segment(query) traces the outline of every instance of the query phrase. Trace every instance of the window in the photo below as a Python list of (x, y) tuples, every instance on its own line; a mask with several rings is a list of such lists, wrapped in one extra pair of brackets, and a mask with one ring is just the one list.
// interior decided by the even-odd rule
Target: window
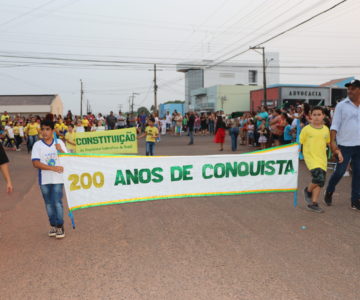
[(249, 84), (257, 84), (258, 79), (257, 76), (257, 70), (249, 70)]

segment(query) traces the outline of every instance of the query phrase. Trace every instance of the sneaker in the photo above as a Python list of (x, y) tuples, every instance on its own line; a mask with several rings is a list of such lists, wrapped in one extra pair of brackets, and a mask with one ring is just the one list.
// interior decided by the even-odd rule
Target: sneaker
[(316, 202), (316, 204), (314, 203), (312, 204), (307, 205), (307, 209), (311, 211), (319, 213), (323, 213), (324, 211)]
[(343, 176), (345, 177), (349, 177), (350, 175), (349, 171), (346, 171)]
[(56, 232), (57, 232), (55, 227), (51, 227), (48, 233), (48, 236), (51, 237), (55, 237), (56, 236)]
[(333, 193), (331, 192), (329, 192), (325, 191), (324, 202), (327, 206), (331, 206), (332, 204), (332, 197)]
[(357, 206), (353, 204), (351, 204), (351, 209), (355, 210), (356, 211), (360, 212), (360, 207)]
[(62, 227), (58, 228), (56, 228), (56, 236), (57, 240), (59, 238), (64, 238), (65, 236), (64, 228)]
[(312, 204), (312, 199), (311, 201), (312, 193), (310, 192), (308, 192), (308, 188), (306, 186), (304, 189), (304, 199), (307, 204), (310, 205)]

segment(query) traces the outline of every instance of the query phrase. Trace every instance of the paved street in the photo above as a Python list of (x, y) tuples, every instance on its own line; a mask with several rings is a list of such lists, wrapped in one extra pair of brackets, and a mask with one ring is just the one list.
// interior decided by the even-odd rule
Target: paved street
[[(358, 284), (360, 276), (360, 214), (350, 210), (350, 177), (343, 178), (334, 197), (335, 205), (325, 209), (325, 214), (317, 214), (307, 211), (299, 191), (299, 208), (293, 208), (293, 195), (288, 193), (236, 196), (192, 198), (155, 201), (90, 208), (74, 212), (77, 228), (71, 229), (69, 219), (66, 215), (66, 239), (56, 240), (47, 236), (48, 224), (43, 202), (37, 183), (36, 170), (32, 168), (29, 156), (24, 152), (9, 152), (15, 191), (11, 197), (4, 195), (4, 184), (1, 179), (0, 220), (0, 299), (328, 299), (359, 299)], [(194, 146), (187, 146), (187, 137), (165, 137), (155, 148), (156, 155), (182, 155), (219, 154), (218, 147), (212, 143), (212, 137), (196, 137)], [(301, 162), (300, 167), (300, 191), (310, 179), (305, 167)], [(228, 136), (223, 154), (231, 154)], [(144, 140), (140, 140), (140, 153), (144, 153)], [(248, 152), (249, 148), (242, 145), (239, 152)]]

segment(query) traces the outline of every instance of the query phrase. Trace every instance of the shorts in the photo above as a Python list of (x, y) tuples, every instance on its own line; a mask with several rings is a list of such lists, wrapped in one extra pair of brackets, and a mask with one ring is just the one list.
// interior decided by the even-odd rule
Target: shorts
[(310, 172), (312, 176), (312, 183), (318, 185), (319, 187), (323, 187), (325, 184), (326, 175), (326, 171), (320, 168), (317, 168), (310, 170)]
[(258, 140), (259, 143), (266, 143), (267, 142), (267, 138), (264, 136), (260, 136)]
[(276, 134), (272, 134), (272, 140), (275, 140), (273, 141), (277, 140), (281, 140), (281, 136)]

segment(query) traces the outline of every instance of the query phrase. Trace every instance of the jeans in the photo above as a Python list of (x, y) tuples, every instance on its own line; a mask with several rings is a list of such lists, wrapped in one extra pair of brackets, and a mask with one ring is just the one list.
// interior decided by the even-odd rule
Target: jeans
[(232, 151), (236, 151), (237, 149), (237, 141), (239, 133), (239, 128), (237, 127), (233, 127), (235, 128), (230, 128), (231, 144)]
[(19, 135), (15, 135), (15, 139), (16, 147), (18, 150), (22, 142), (22, 137)]
[(340, 149), (344, 159), (342, 163), (337, 163), (336, 169), (332, 175), (329, 181), (326, 192), (333, 193), (337, 184), (338, 184), (341, 179), (346, 171), (348, 165), (351, 160), (352, 172), (352, 185), (351, 200), (351, 204), (360, 207), (360, 186), (359, 182), (360, 176), (360, 146), (343, 146), (339, 145), (339, 149)]
[(154, 151), (155, 143), (153, 142), (146, 142), (146, 156), (150, 156), (148, 155), (152, 156), (154, 155)]
[(28, 150), (28, 152), (31, 152), (32, 149), (34, 144), (38, 139), (38, 136), (36, 135), (32, 135), (34, 136), (28, 136), (27, 146)]
[(193, 128), (191, 131), (189, 128), (189, 135), (190, 139), (189, 144), (194, 144), (194, 133)]
[(43, 185), (39, 185), (45, 202), (46, 210), (48, 215), (49, 221), (51, 226), (58, 227), (62, 227), (64, 222), (63, 219), (63, 206), (62, 202), (63, 190), (63, 184), (47, 184)]
[(214, 134), (214, 121), (210, 120), (212, 121), (209, 121), (208, 125), (209, 131), (210, 134)]

